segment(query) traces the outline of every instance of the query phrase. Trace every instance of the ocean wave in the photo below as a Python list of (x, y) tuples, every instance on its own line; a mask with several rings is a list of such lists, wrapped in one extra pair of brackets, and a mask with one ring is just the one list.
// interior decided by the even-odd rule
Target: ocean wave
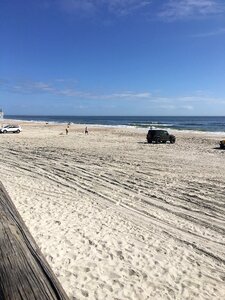
[(165, 124), (158, 122), (148, 122), (144, 123), (128, 123), (129, 126), (138, 127), (142, 127), (146, 128), (151, 127), (162, 127), (162, 128), (170, 126), (171, 127), (175, 126), (173, 125), (175, 124), (166, 124), (165, 122)]

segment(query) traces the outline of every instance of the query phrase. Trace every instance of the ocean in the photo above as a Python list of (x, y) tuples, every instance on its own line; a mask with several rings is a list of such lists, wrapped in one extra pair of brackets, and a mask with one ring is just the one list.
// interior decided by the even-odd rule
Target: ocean
[(58, 123), (67, 123), (76, 124), (93, 125), (125, 127), (149, 128), (150, 127), (168, 130), (184, 130), (210, 132), (225, 132), (225, 116), (208, 117), (204, 116), (172, 116), (106, 116), (50, 116), (6, 115), (4, 119), (12, 119), (24, 121), (39, 121), (51, 123), (51, 122)]

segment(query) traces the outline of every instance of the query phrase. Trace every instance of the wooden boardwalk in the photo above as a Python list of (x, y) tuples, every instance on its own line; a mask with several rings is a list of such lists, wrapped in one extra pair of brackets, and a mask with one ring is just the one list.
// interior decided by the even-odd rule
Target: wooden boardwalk
[(41, 252), (30, 233), (1, 182), (0, 183), (0, 299), (3, 300), (47, 300), (58, 299), (63, 300), (68, 298), (50, 267)]

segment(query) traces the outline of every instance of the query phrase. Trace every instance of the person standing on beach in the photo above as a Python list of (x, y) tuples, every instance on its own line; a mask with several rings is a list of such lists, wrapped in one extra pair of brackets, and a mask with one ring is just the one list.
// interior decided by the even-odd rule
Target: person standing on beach
[(68, 128), (66, 128), (66, 135), (68, 135)]
[(88, 134), (88, 129), (86, 125), (85, 130), (85, 134)]

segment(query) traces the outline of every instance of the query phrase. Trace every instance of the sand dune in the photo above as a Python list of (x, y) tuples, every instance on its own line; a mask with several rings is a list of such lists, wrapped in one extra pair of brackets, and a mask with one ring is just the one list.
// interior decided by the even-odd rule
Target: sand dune
[(211, 134), (177, 133), (177, 144), (150, 145), (145, 143), (145, 132), (135, 129), (89, 128), (89, 136), (83, 134), (83, 127), (72, 125), (66, 137), (63, 125), (23, 124), (24, 131), (20, 134), (0, 135), (1, 164), (0, 171), (2, 181), (39, 246), (71, 299), (158, 299), (225, 299), (225, 177), (224, 166), (225, 152), (217, 149), (219, 137)]

